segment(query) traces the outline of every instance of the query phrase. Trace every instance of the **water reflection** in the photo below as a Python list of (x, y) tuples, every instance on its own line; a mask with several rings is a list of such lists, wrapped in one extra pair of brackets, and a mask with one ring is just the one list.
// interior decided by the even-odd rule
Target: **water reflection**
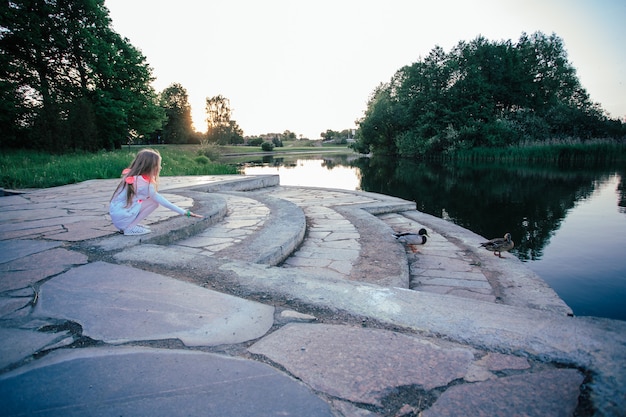
[[(358, 165), (362, 174), (361, 189), (396, 196), (416, 202), (419, 210), (439, 217), (448, 219), (485, 237), (499, 237), (510, 231), (516, 242), (515, 254), (522, 260), (536, 260), (542, 257), (543, 249), (566, 216), (567, 212), (580, 200), (589, 196), (594, 190), (598, 182), (604, 181), (616, 172), (610, 169), (584, 168), (562, 170), (556, 167), (515, 166), (496, 164), (427, 163), (405, 160), (396, 161), (381, 159), (360, 159)], [(624, 186), (620, 180), (622, 204), (624, 201)]]
[(358, 190), (360, 182), (360, 169), (351, 165), (351, 161), (356, 157), (348, 155), (335, 155), (321, 159), (319, 154), (313, 159), (308, 159), (301, 157), (277, 157), (265, 156), (262, 160), (246, 162), (242, 168), (243, 173), (247, 175), (270, 174), (279, 174), (281, 185), (337, 188), (351, 190)]

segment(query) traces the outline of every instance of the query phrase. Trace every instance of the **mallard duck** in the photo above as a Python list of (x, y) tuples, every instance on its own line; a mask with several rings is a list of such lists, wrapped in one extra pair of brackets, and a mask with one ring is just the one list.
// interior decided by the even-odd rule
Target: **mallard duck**
[(422, 228), (416, 233), (410, 232), (406, 232), (394, 233), (393, 236), (399, 241), (407, 245), (411, 248), (412, 252), (415, 253), (418, 251), (416, 245), (423, 245), (427, 242), (427, 238), (428, 234), (426, 229)]
[(480, 247), (484, 247), (486, 249), (494, 252), (494, 255), (498, 256), (502, 259), (501, 252), (509, 251), (515, 246), (510, 233), (506, 233), (503, 238), (495, 238), (481, 244)]

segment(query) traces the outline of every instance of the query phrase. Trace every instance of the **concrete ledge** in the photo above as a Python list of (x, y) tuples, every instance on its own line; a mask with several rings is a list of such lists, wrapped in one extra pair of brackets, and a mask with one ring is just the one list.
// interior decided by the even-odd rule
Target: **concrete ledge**
[(335, 207), (336, 210), (349, 219), (359, 232), (359, 241), (361, 249), (358, 261), (354, 263), (353, 268), (350, 274), (350, 279), (361, 282), (366, 282), (387, 287), (409, 288), (409, 270), (405, 251), (403, 247), (396, 242), (392, 235), (393, 231), (368, 209), (377, 207), (376, 213), (386, 212), (402, 206), (394, 205), (387, 206), (381, 205), (360, 205)]
[(258, 175), (260, 176), (244, 177), (238, 177), (232, 180), (226, 179), (219, 182), (211, 183), (190, 187), (189, 189), (206, 193), (232, 191), (250, 191), (269, 187), (278, 186), (280, 183), (279, 175)]
[(306, 230), (306, 220), (302, 209), (295, 204), (288, 201), (267, 196), (253, 195), (256, 199), (271, 209), (271, 216), (261, 230), (239, 244), (235, 247), (220, 251), (219, 256), (232, 259), (268, 265), (277, 265), (289, 256), (303, 241)]
[(504, 304), (554, 312), (559, 314), (571, 316), (574, 312), (569, 307), (548, 284), (535, 274), (521, 261), (510, 254), (510, 262), (504, 263), (487, 251), (478, 247), (486, 239), (474, 233), (453, 223), (415, 210), (402, 213), (407, 217), (436, 230), (448, 239), (454, 241), (459, 247), (463, 247), (479, 258), (484, 271), (488, 271), (492, 276), (492, 283), (496, 282), (502, 295)]
[(184, 216), (177, 216), (169, 219), (161, 223), (159, 227), (153, 228), (153, 233), (140, 240), (142, 243), (146, 243), (162, 245), (166, 245), (185, 238), (196, 235), (203, 230), (220, 221), (226, 216), (228, 208), (225, 200), (219, 196), (201, 192), (183, 191), (178, 194), (194, 199), (194, 204), (193, 211), (197, 212), (201, 211), (204, 215), (204, 219), (188, 218)]
[(82, 243), (83, 246), (95, 247), (103, 250), (110, 251), (120, 250), (139, 245), (144, 244), (167, 245), (184, 238), (192, 236), (198, 233), (223, 219), (226, 215), (227, 211), (227, 206), (226, 202), (222, 197), (212, 194), (187, 191), (179, 191), (178, 194), (188, 196), (194, 200), (194, 205), (193, 210), (197, 211), (201, 210), (205, 217), (203, 219), (189, 218), (182, 216), (175, 216), (152, 226), (152, 233), (147, 235), (139, 236), (135, 237), (118, 234), (94, 240), (87, 241)]

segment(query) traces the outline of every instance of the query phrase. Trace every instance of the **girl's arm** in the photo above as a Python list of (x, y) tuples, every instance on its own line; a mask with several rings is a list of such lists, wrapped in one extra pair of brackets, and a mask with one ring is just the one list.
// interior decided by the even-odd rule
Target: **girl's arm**
[(183, 209), (172, 203), (166, 198), (156, 191), (156, 190), (152, 183), (149, 186), (149, 196), (155, 201), (159, 204), (166, 208), (176, 212), (182, 215), (186, 215), (189, 217), (197, 217), (202, 218), (203, 216), (193, 213), (189, 210)]

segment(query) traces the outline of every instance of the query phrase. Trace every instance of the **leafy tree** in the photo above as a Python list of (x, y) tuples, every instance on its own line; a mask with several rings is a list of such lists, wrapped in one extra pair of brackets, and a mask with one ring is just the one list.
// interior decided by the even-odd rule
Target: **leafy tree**
[(351, 130), (347, 129), (340, 131), (336, 131), (329, 129), (325, 132), (319, 133), (323, 140), (327, 141), (331, 141), (336, 144), (346, 144), (349, 137), (351, 133)]
[(365, 116), (359, 123), (360, 135), (362, 139), (359, 144), (361, 150), (365, 153), (372, 151), (383, 154), (388, 153), (395, 153), (396, 149), (394, 139), (398, 132), (403, 119), (399, 114), (401, 109), (392, 96), (387, 84), (381, 84), (374, 92), (369, 100)]
[(227, 144), (230, 138), (230, 131), (231, 127), (230, 123), (231, 113), (230, 104), (229, 100), (221, 95), (220, 95), (209, 98), (206, 99), (207, 131), (207, 139), (209, 143), (213, 143), (223, 145)]
[(271, 142), (268, 142), (264, 141), (261, 145), (262, 150), (267, 152), (269, 151), (273, 151), (275, 145)]
[[(0, 119), (2, 132), (8, 134), (1, 144), (5, 146), (37, 147), (57, 151), (75, 148), (91, 150), (118, 147), (125, 142), (130, 130), (144, 136), (159, 127), (162, 115), (156, 101), (156, 95), (150, 84), (153, 78), (143, 55), (128, 42), (111, 29), (111, 23), (103, 0), (15, 0), (1, 4), (0, 11), (0, 96), (7, 111)], [(82, 125), (81, 130), (76, 127), (78, 120)]]
[(297, 137), (295, 133), (288, 130), (283, 131), (282, 140), (289, 141), (296, 140), (297, 138)]
[(453, 153), (458, 150), (479, 146), (505, 146), (523, 141), (575, 136), (582, 139), (605, 136), (622, 136), (626, 133), (622, 122), (609, 120), (599, 105), (592, 103), (577, 79), (575, 70), (569, 62), (561, 39), (555, 35), (547, 36), (539, 32), (529, 36), (523, 33), (516, 45), (510, 41), (491, 42), (481, 36), (470, 42), (461, 41), (448, 54), (436, 46), (427, 57), (397, 71), (388, 83), (379, 85), (370, 98), (363, 118), (359, 120), (358, 141), (352, 147), (362, 152), (418, 157)]
[(263, 138), (257, 137), (255, 138), (251, 138), (247, 140), (247, 146), (260, 146), (263, 144), (264, 140)]
[(283, 143), (282, 141), (279, 137), (275, 137), (272, 139), (272, 143), (274, 147), (283, 147)]
[(191, 109), (188, 100), (188, 95), (186, 90), (180, 83), (173, 83), (162, 92), (160, 96), (161, 106), (165, 109), (166, 120), (163, 127), (163, 138), (166, 143), (178, 144), (191, 143), (193, 136)]
[(234, 120), (230, 120), (229, 124), (230, 126), (230, 133), (231, 131), (229, 142), (231, 144), (244, 144), (243, 131)]
[(206, 99), (207, 129), (207, 142), (222, 145), (244, 143), (243, 132), (236, 122), (237, 121), (231, 120), (231, 110), (229, 100), (221, 95)]

